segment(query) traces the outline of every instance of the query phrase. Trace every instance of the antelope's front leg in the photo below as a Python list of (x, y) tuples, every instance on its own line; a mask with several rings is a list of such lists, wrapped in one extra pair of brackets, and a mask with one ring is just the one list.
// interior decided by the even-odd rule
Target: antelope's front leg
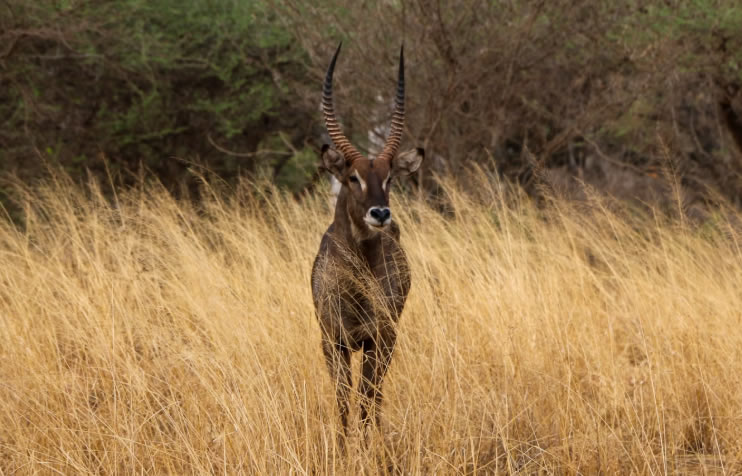
[(336, 389), (336, 395), (337, 403), (343, 428), (343, 438), (339, 440), (342, 448), (344, 445), (344, 438), (347, 438), (349, 406), (350, 393), (352, 388), (352, 374), (350, 365), (351, 355), (350, 349), (341, 344), (329, 341), (327, 336), (323, 336), (322, 347), (330, 375)]
[(365, 430), (370, 425), (372, 416), (378, 429), (380, 425), (380, 409), (383, 397), (381, 388), (383, 380), (390, 363), (396, 339), (396, 333), (390, 329), (385, 335), (372, 339), (368, 339), (363, 342), (363, 350), (361, 378), (359, 386), (359, 390), (361, 401), (361, 410), (360, 415), (362, 424)]

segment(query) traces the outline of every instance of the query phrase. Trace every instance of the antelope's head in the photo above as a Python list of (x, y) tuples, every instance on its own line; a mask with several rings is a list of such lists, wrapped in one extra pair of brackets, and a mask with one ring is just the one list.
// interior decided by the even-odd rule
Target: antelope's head
[(404, 119), (404, 57), (401, 49), (395, 107), (389, 134), (383, 149), (375, 159), (371, 160), (363, 156), (350, 142), (342, 132), (335, 116), (332, 97), (332, 82), (335, 65), (341, 45), (339, 45), (328, 68), (323, 87), (322, 105), (326, 126), (335, 148), (325, 144), (322, 149), (322, 163), (342, 184), (341, 194), (345, 193), (347, 213), (355, 226), (360, 229), (365, 229), (373, 233), (387, 227), (391, 222), (392, 218), (389, 206), (389, 191), (394, 178), (411, 174), (418, 169), (424, 157), (424, 152), (421, 147), (399, 154), (398, 150), (401, 143)]

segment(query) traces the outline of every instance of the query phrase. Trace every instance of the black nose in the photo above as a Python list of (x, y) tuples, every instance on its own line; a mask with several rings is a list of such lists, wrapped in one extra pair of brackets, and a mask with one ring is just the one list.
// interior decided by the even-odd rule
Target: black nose
[(383, 223), (389, 219), (391, 215), (391, 212), (389, 208), (372, 208), (370, 211), (370, 216), (376, 220), (380, 223)]

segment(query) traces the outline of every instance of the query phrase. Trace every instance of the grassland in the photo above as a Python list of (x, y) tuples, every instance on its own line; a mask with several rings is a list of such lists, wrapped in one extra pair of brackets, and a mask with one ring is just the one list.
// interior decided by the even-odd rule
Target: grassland
[(737, 473), (742, 470), (742, 261), (735, 215), (697, 227), (675, 219), (617, 211), (596, 199), (578, 206), (557, 201), (541, 211), (526, 199), (504, 198), (497, 184), (483, 185), (476, 198), (449, 184), (443, 213), (419, 198), (398, 199), (393, 206), (413, 270), (413, 288), (399, 327), (400, 341), (385, 386), (384, 429), (366, 452), (353, 436), (345, 458), (335, 448), (339, 423), (319, 344), (320, 335), (311, 304), (309, 272), (321, 234), (331, 219), (327, 195), (295, 200), (247, 184), (227, 193), (206, 188), (200, 205), (175, 200), (156, 186), (143, 186), (105, 201), (95, 187), (81, 188), (58, 179), (40, 188), (25, 189), (24, 226), (0, 221), (0, 473), (373, 474), (398, 471), (406, 474), (531, 473), (582, 474)]

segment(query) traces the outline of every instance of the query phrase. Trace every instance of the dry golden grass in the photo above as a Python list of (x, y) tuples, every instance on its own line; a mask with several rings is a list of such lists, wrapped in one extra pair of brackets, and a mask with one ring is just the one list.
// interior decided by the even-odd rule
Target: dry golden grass
[(339, 427), (333, 392), (320, 350), (320, 335), (311, 304), (309, 273), (321, 234), (331, 220), (326, 195), (303, 200), (251, 197), (246, 186), (228, 194), (214, 192), (198, 207), (174, 200), (157, 187), (143, 187), (106, 202), (94, 188), (83, 190), (60, 180), (27, 192), (26, 227), (15, 227), (3, 219), (0, 230), (0, 473), (345, 474), (399, 472), (406, 474), (531, 473), (582, 474), (740, 473), (742, 456), (742, 264), (738, 233), (722, 220), (697, 229), (672, 220), (620, 217), (596, 201), (578, 210), (561, 202), (540, 213), (528, 200), (503, 200), (496, 185), (484, 187), (477, 200), (448, 185), (448, 209), (443, 216), (418, 199), (393, 203), (413, 272), (413, 288), (401, 321), (399, 344), (385, 386), (384, 433), (365, 451), (355, 435), (344, 458), (335, 447)]

